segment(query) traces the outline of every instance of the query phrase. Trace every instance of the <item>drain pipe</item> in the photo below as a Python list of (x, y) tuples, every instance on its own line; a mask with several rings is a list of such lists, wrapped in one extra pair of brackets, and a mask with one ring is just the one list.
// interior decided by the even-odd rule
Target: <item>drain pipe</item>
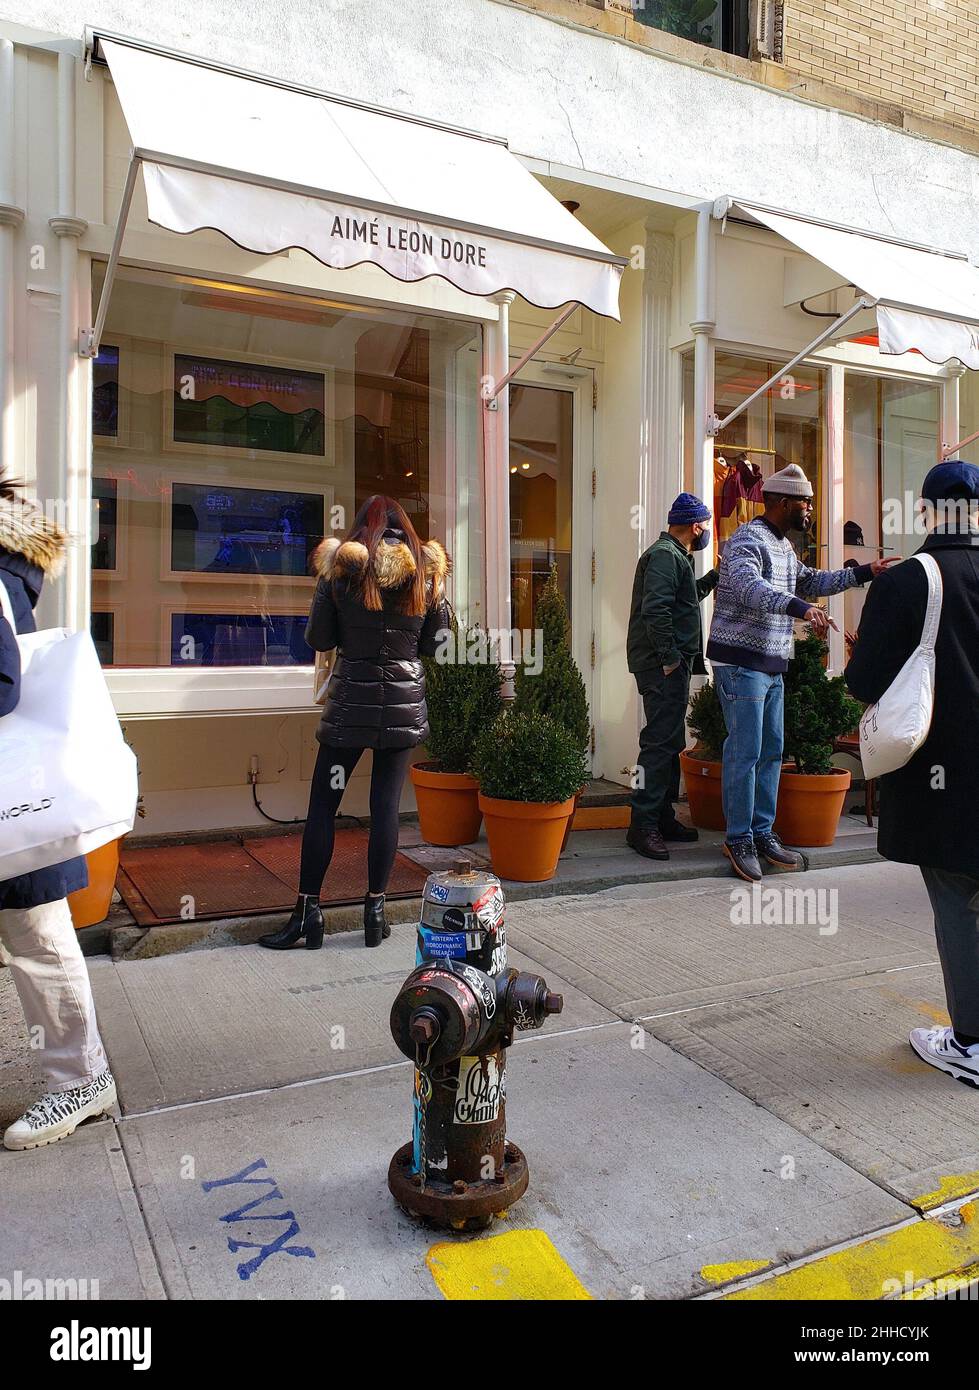
[(0, 41), (0, 474), (7, 470), (15, 474), (13, 409), (14, 369), (13, 365), (15, 276), (14, 271), (16, 234), (25, 217), (24, 209), (15, 204), (14, 157), (14, 46), (11, 40), (3, 37)]
[(77, 630), (88, 630), (90, 622), (89, 562), (92, 527), (88, 451), (87, 404), (91, 365), (78, 357), (78, 242), (89, 224), (76, 216), (76, 130), (75, 103), (76, 59), (70, 52), (58, 53), (58, 211), (48, 222), (59, 242), (60, 274), (59, 355), (58, 496), (63, 499), (64, 523), (69, 539), (65, 584), (59, 599), (67, 625)]

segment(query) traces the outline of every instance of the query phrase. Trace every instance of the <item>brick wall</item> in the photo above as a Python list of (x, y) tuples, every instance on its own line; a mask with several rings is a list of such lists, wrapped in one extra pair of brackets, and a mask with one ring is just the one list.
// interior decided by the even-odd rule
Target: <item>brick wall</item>
[(784, 0), (783, 60), (787, 68), (873, 99), (885, 101), (930, 118), (967, 127), (979, 128), (979, 0)]

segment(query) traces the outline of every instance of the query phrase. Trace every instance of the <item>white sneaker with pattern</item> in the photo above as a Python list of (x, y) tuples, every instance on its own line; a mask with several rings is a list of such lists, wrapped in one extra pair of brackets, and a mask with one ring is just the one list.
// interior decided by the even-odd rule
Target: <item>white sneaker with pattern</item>
[(952, 1028), (939, 1026), (930, 1028), (916, 1028), (910, 1032), (910, 1045), (922, 1060), (967, 1084), (979, 1088), (979, 1044), (964, 1046), (956, 1041)]
[(44, 1095), (27, 1109), (24, 1115), (6, 1130), (3, 1137), (3, 1145), (7, 1150), (23, 1151), (56, 1142), (72, 1134), (81, 1121), (104, 1114), (117, 1100), (116, 1086), (111, 1072), (107, 1070), (87, 1085)]

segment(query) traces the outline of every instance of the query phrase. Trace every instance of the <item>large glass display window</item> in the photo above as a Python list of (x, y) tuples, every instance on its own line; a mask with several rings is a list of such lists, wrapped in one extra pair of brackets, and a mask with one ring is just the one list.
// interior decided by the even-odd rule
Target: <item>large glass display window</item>
[(305, 667), (314, 659), (302, 636), (313, 591), (312, 556), (324, 536), (344, 536), (362, 502), (374, 492), (400, 501), (422, 538), (437, 537), (453, 554), (452, 599), (465, 621), (481, 618), (482, 544), (480, 327), (469, 321), (129, 268), (121, 270), (111, 297), (103, 351), (94, 367), (92, 621), (104, 663), (121, 668), (200, 672), (205, 668)]

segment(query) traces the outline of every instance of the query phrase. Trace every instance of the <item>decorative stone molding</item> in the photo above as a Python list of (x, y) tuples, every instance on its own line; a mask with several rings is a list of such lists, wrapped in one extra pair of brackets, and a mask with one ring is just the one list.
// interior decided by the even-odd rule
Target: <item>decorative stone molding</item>
[(11, 204), (0, 203), (0, 226), (9, 226), (16, 227), (23, 223), (25, 216), (24, 210)]
[(80, 238), (88, 229), (88, 222), (83, 219), (67, 216), (54, 216), (49, 219), (49, 225), (58, 237), (73, 237)]

